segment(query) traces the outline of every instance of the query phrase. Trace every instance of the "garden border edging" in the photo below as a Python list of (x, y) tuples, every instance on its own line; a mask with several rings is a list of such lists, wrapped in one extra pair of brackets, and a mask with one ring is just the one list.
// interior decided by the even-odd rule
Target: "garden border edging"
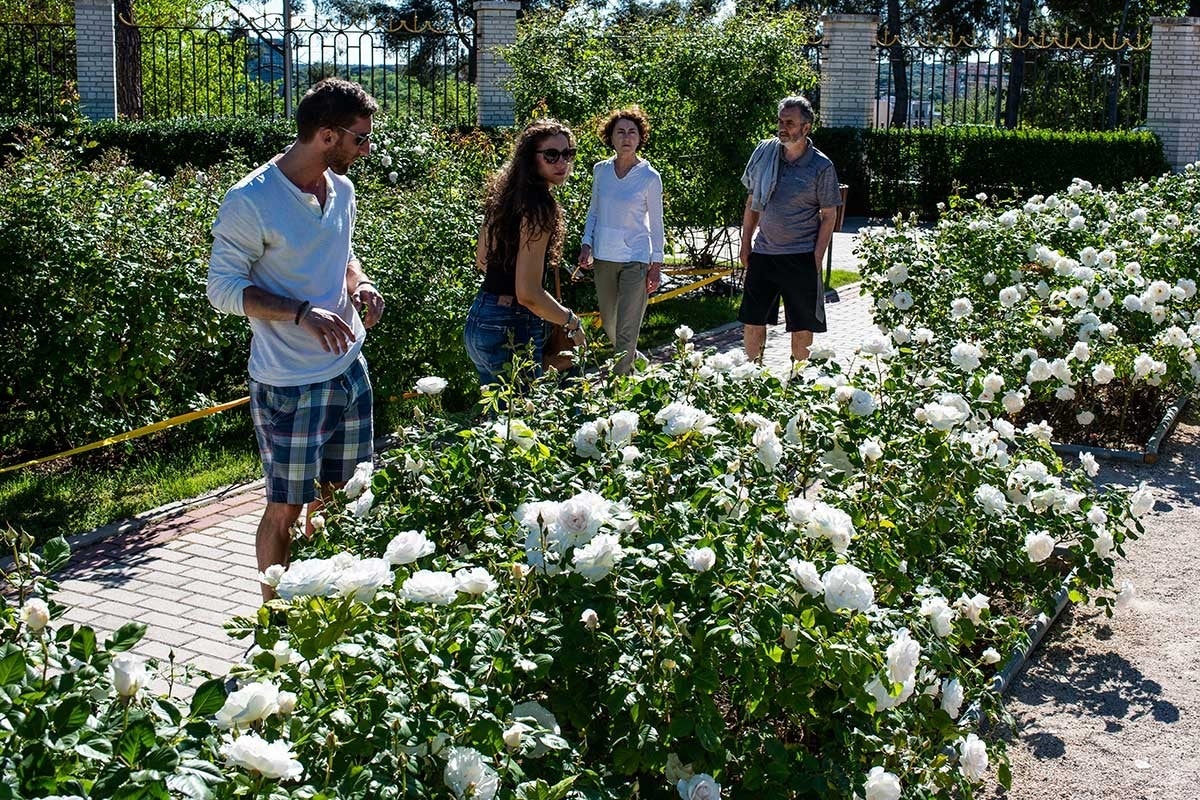
[(1179, 396), (1167, 409), (1163, 418), (1141, 451), (1113, 449), (1061, 443), (1053, 443), (1052, 448), (1060, 455), (1069, 455), (1078, 456), (1084, 453), (1089, 453), (1098, 458), (1115, 461), (1122, 461), (1136, 463), (1155, 464), (1160, 456), (1160, 449), (1178, 421), (1180, 415), (1190, 400), (1190, 393)]

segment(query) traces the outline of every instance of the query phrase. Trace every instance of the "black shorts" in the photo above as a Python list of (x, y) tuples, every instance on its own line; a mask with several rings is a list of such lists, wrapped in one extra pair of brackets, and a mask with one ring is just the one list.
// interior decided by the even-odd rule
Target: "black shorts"
[(813, 253), (774, 255), (752, 252), (745, 279), (742, 302), (738, 316), (740, 322), (751, 325), (777, 324), (779, 300), (782, 295), (786, 316), (786, 328), (787, 332), (808, 331), (819, 333), (826, 332), (823, 280)]

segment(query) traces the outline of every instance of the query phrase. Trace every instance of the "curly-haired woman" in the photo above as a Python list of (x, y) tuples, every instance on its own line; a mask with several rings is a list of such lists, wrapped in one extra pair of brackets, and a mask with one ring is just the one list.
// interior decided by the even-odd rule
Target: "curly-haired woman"
[(664, 251), (662, 181), (658, 172), (637, 154), (649, 138), (650, 125), (643, 111), (636, 106), (613, 111), (599, 126), (599, 136), (614, 152), (614, 157), (594, 165), (591, 201), (583, 235), (579, 266), (583, 269), (594, 267), (599, 309), (604, 327), (618, 357), (617, 372), (625, 375), (631, 370), (636, 354), (638, 338), (649, 295), (659, 287)]
[(579, 318), (543, 288), (543, 273), (547, 264), (557, 266), (564, 230), (561, 210), (551, 191), (569, 177), (576, 152), (574, 137), (568, 128), (555, 120), (545, 119), (533, 122), (522, 131), (514, 145), (512, 157), (490, 180), (475, 264), (485, 275), (483, 284), (469, 312), (464, 333), (466, 349), (477, 370), (481, 385), (493, 384), (513, 356), (514, 350), (531, 347), (535, 368), (540, 369), (546, 324), (564, 326), (576, 346), (584, 343), (584, 335)]

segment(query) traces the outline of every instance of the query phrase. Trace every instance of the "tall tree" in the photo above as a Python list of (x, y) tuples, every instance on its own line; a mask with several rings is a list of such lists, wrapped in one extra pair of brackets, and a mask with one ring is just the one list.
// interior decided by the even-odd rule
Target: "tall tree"
[[(1017, 127), (1026, 60), (1026, 49), (1022, 47), (1013, 48), (1011, 66), (1005, 106), (1004, 123), (1006, 128), (1013, 129)], [(1020, 0), (1015, 26), (1015, 41), (1020, 43), (1029, 38), (1030, 19), (1032, 11), (1032, 0)]]
[(142, 64), (141, 32), (136, 22), (132, 0), (115, 0), (116, 27), (115, 34), (117, 77), (117, 100), (118, 112), (121, 116), (132, 119), (140, 119), (143, 115)]

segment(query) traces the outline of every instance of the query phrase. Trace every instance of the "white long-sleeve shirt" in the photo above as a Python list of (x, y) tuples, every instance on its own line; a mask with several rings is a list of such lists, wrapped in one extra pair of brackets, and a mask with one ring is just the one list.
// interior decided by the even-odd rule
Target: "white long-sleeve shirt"
[(591, 245), (593, 258), (607, 261), (655, 263), (664, 261), (664, 239), (662, 185), (661, 175), (643, 158), (622, 178), (616, 177), (615, 157), (596, 164), (593, 171), (592, 195), (581, 244)]
[(355, 340), (346, 353), (326, 352), (317, 338), (292, 320), (278, 321), (249, 317), (252, 335), (248, 368), (251, 379), (273, 386), (296, 386), (324, 381), (344, 373), (357, 358), (365, 337), (365, 328), (347, 292), (346, 268), (353, 255), (351, 242), (356, 210), (353, 184), (345, 177), (326, 170), (327, 198), (323, 209), (314, 195), (300, 191), (272, 161), (256, 169), (233, 186), (225, 196), (212, 229), (214, 239), (208, 274), (207, 293), (210, 302), (218, 311), (245, 316), (242, 291), (252, 285), (275, 295), (294, 298), (338, 314), (354, 331)]

